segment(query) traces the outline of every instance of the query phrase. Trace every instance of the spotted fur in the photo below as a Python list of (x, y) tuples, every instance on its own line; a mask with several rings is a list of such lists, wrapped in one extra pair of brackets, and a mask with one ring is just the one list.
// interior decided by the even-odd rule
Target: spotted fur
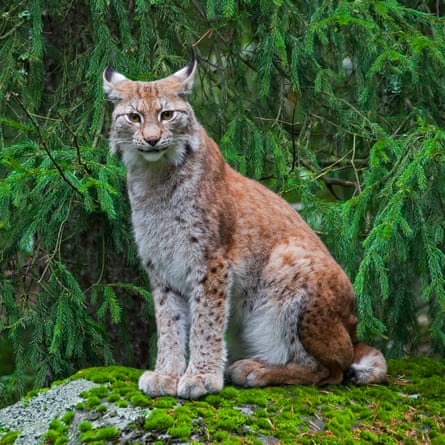
[(237, 385), (258, 386), (288, 383), (316, 385), (341, 382), (346, 371), (359, 383), (376, 383), (385, 380), (386, 363), (381, 352), (356, 341), (355, 299), (351, 283), (320, 240), (302, 219), (286, 202), (259, 183), (241, 176), (225, 162), (216, 144), (199, 124), (187, 99), (197, 69), (194, 58), (188, 66), (168, 77), (154, 82), (131, 81), (108, 66), (104, 74), (104, 91), (115, 104), (110, 137), (111, 152), (121, 154), (127, 169), (127, 181), (135, 237), (141, 260), (149, 275), (155, 307), (158, 337), (158, 353), (155, 370), (144, 372), (139, 381), (139, 388), (151, 396), (168, 394), (192, 399), (223, 389), (224, 373)]

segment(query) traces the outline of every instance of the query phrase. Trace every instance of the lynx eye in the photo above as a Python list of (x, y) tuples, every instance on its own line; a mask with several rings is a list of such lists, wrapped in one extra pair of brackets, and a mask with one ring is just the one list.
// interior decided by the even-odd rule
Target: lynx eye
[(141, 121), (141, 117), (138, 113), (132, 112), (127, 114), (127, 119), (132, 123), (140, 123)]
[(174, 115), (174, 111), (168, 110), (164, 110), (166, 111), (162, 111), (160, 115), (160, 119), (163, 121), (167, 121), (172, 119)]

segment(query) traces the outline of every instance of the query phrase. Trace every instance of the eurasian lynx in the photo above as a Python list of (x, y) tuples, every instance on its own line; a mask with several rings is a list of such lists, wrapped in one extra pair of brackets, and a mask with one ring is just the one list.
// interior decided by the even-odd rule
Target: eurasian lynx
[(216, 144), (199, 124), (187, 99), (192, 87), (197, 64), (194, 55), (189, 65), (166, 78), (151, 82), (131, 81), (108, 66), (103, 75), (105, 93), (114, 104), (110, 137), (111, 152), (120, 153), (127, 169), (128, 191), (132, 209), (132, 221), (140, 258), (149, 275), (155, 305), (158, 339), (158, 352), (155, 370), (146, 372), (140, 377), (139, 388), (151, 396), (168, 394), (193, 399), (222, 389), (225, 376), (237, 385), (260, 386), (279, 384), (340, 384), (346, 372), (356, 383), (379, 383), (386, 378), (386, 362), (381, 352), (357, 341), (356, 334), (355, 297), (349, 280), (324, 245), (298, 214), (282, 199), (259, 183), (241, 176), (225, 162)]

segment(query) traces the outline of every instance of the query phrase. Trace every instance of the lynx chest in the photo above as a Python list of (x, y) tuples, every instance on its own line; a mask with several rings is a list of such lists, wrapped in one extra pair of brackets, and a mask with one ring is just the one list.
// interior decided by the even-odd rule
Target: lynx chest
[(168, 286), (184, 295), (190, 295), (192, 288), (192, 283), (196, 281), (197, 275), (205, 268), (203, 249), (205, 242), (202, 226), (202, 217), (197, 210), (189, 194), (183, 193), (175, 195), (166, 187), (157, 187), (149, 188), (145, 182), (131, 181), (128, 188), (132, 212), (132, 222), (139, 254), (144, 265), (149, 270), (153, 270), (161, 281)]

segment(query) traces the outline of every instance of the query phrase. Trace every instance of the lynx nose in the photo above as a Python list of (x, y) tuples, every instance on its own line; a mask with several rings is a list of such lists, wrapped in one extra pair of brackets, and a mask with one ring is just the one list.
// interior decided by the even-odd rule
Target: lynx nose
[(147, 136), (149, 137), (145, 137), (144, 140), (153, 147), (157, 144), (160, 139), (158, 136)]

